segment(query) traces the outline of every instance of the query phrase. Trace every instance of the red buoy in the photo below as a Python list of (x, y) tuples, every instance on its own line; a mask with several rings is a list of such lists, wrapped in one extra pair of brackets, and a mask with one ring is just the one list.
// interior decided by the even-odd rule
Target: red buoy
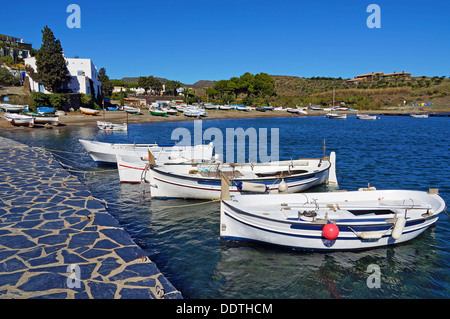
[(329, 224), (324, 225), (322, 231), (323, 236), (328, 239), (331, 240), (333, 240), (337, 238), (339, 234), (339, 227), (332, 223), (327, 223)]

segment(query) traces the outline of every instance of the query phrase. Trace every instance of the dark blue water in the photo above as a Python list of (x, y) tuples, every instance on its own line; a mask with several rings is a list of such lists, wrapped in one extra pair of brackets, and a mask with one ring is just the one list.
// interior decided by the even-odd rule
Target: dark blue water
[[(185, 298), (450, 298), (450, 255), (449, 242), (450, 218), (443, 213), (435, 226), (408, 243), (360, 252), (307, 252), (253, 244), (222, 243), (219, 238), (219, 204), (184, 200), (152, 201), (139, 185), (120, 185), (116, 169), (112, 167), (97, 167), (78, 142), (79, 138), (113, 142), (160, 143), (174, 143), (170, 140), (173, 129), (185, 127), (193, 133), (194, 123), (189, 121), (130, 125), (128, 133), (101, 133), (95, 128), (76, 128), (64, 127), (51, 130), (39, 129), (28, 130), (18, 129), (11, 133), (3, 132), (3, 136), (12, 138), (33, 146), (40, 146), (52, 151), (59, 160), (73, 169), (75, 174), (85, 181), (94, 195), (109, 202), (108, 209), (132, 236)], [(330, 120), (323, 117), (210, 120), (202, 122), (203, 130), (212, 127), (220, 128), (225, 136), (225, 128), (269, 128), (279, 128), (280, 159), (323, 156), (322, 141), (326, 140), (326, 152), (336, 151), (339, 186), (341, 189), (354, 190), (369, 184), (380, 189), (403, 189), (426, 190), (437, 187), (447, 204), (450, 199), (450, 152), (449, 118), (416, 119), (408, 117), (383, 116), (375, 121), (362, 121), (350, 116), (347, 120)], [(367, 281), (372, 272), (367, 267), (376, 265), (380, 270), (380, 288), (368, 288)], [(326, 191), (325, 186), (315, 190)]]

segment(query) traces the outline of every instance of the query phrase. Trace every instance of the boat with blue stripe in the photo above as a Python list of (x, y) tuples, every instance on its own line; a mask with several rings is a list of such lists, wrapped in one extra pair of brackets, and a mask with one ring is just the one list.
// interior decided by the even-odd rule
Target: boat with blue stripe
[[(234, 195), (226, 191), (222, 193), (220, 219), (220, 238), (225, 241), (250, 241), (301, 249), (324, 250), (350, 250), (365, 249), (401, 243), (415, 238), (436, 222), (439, 216), (445, 209), (446, 205), (436, 189), (431, 189), (427, 192), (412, 190), (377, 190), (372, 187), (364, 188), (355, 191), (288, 194), (267, 196), (261, 195)], [(222, 176), (222, 184), (227, 185), (231, 182)]]
[(219, 199), (222, 189), (220, 176), (224, 175), (231, 180), (229, 191), (234, 194), (247, 194), (252, 193), (267, 194), (290, 193), (299, 192), (321, 184), (330, 183), (337, 186), (335, 168), (336, 156), (333, 151), (329, 157), (310, 159), (304, 159), (285, 161), (279, 161), (267, 163), (190, 163), (155, 165), (151, 165), (150, 170), (145, 178), (149, 182), (152, 198), (175, 198), (198, 199)]

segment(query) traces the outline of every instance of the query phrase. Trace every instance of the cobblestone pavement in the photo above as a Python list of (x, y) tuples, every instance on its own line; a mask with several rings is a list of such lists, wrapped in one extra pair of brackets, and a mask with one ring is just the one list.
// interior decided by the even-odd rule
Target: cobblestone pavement
[(181, 295), (162, 274), (157, 267), (132, 240), (113, 217), (106, 211), (103, 204), (92, 196), (85, 186), (75, 177), (66, 172), (50, 153), (41, 148), (33, 148), (6, 138), (0, 137), (0, 298), (7, 299), (17, 298), (94, 299), (109, 299), (118, 298), (141, 299), (155, 298), (180, 299)]

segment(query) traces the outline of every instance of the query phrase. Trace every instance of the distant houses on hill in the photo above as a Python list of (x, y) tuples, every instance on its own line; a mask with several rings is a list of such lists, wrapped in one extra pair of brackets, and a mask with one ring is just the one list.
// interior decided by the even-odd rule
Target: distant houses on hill
[(357, 84), (362, 82), (366, 82), (377, 81), (382, 79), (386, 79), (411, 78), (411, 73), (406, 73), (404, 71), (400, 72), (387, 73), (381, 72), (373, 72), (371, 73), (358, 75), (353, 78), (355, 79), (350, 79), (345, 82), (347, 84)]

